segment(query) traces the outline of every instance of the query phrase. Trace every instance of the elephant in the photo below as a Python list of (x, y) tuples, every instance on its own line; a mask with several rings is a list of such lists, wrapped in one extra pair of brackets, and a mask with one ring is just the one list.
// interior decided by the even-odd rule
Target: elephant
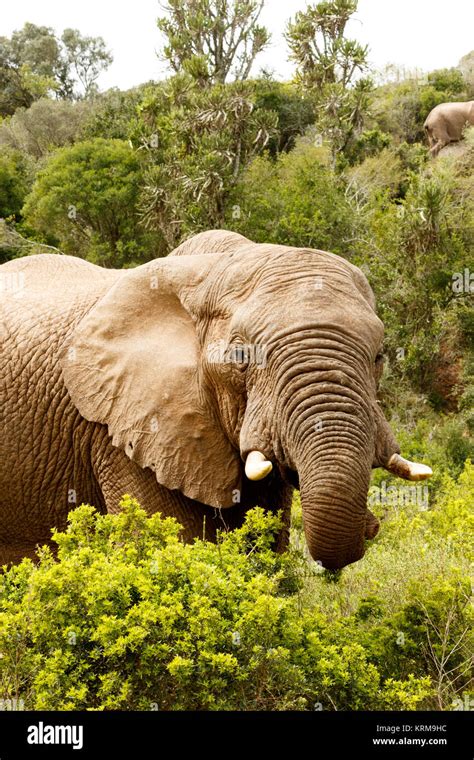
[(167, 256), (128, 270), (105, 269), (77, 257), (48, 252), (16, 259), (0, 266), (2, 359), (0, 377), (0, 561), (7, 563), (35, 554), (36, 545), (51, 542), (51, 529), (65, 529), (68, 512), (82, 503), (93, 505), (100, 513), (117, 513), (122, 494), (133, 495), (148, 512), (175, 517), (182, 526), (181, 540), (216, 539), (218, 532), (242, 526), (247, 511), (256, 505), (282, 513), (282, 528), (275, 540), (276, 552), (287, 548), (293, 488), (300, 489), (306, 545), (312, 558), (328, 570), (337, 570), (363, 557), (366, 539), (374, 538), (380, 525), (366, 506), (371, 468), (380, 466), (406, 479), (417, 480), (431, 476), (429, 466), (405, 460), (375, 397), (382, 369), (383, 326), (375, 311), (375, 297), (363, 272), (342, 257), (327, 252), (272, 244), (257, 244), (234, 232), (215, 230), (196, 234)]
[(429, 114), (424, 123), (424, 128), (427, 134), (431, 154), (433, 157), (437, 156), (441, 149), (451, 142), (455, 142), (461, 140), (466, 126), (474, 125), (474, 101), (458, 102), (443, 103), (436, 106)]

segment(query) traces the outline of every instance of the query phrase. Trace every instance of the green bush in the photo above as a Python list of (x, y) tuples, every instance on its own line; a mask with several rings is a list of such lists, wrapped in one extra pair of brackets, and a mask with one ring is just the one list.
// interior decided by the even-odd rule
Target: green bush
[(347, 169), (344, 175), (347, 185), (347, 194), (357, 208), (371, 200), (376, 200), (381, 196), (385, 199), (398, 196), (404, 177), (402, 161), (395, 151), (385, 147), (374, 155), (370, 155), (360, 163)]
[(303, 134), (310, 125), (314, 124), (315, 118), (315, 105), (312, 99), (304, 95), (295, 84), (278, 82), (268, 77), (263, 76), (255, 82), (257, 96), (255, 108), (267, 110), (277, 114), (278, 118), (276, 134), (272, 136), (267, 145), (268, 152), (274, 157), (283, 151), (288, 151), (294, 148), (297, 137)]
[(415, 709), (424, 702), (431, 689), (428, 676), (382, 674), (370, 649), (357, 641), (357, 629), (352, 619), (334, 621), (311, 604), (301, 607), (302, 572), (318, 576), (296, 551), (277, 556), (271, 547), (281, 519), (258, 508), (249, 512), (243, 528), (221, 536), (217, 545), (201, 541), (186, 546), (179, 541), (179, 524), (158, 515), (148, 518), (133, 499), (124, 496), (119, 514), (100, 516), (88, 505), (71, 512), (67, 531), (53, 535), (58, 547), (56, 560), (48, 549), (41, 550), (38, 565), (27, 560), (2, 575), (0, 610), (1, 698), (23, 698), (26, 709), (251, 710), (273, 709)]
[[(368, 547), (365, 558), (336, 575), (324, 572), (305, 556), (299, 500), (294, 505), (291, 552), (275, 555), (271, 546), (280, 526), (280, 517), (257, 508), (249, 513), (242, 529), (222, 534), (217, 544), (200, 541), (188, 546), (181, 543), (177, 521), (157, 515), (149, 518), (133, 499), (124, 496), (119, 515), (99, 515), (87, 505), (71, 512), (67, 531), (55, 534), (57, 557), (43, 548), (37, 566), (28, 559), (3, 574), (0, 599), (0, 671), (1, 699), (22, 698), (27, 709), (248, 710), (450, 709), (469, 692), (472, 615), (468, 573), (473, 551), (474, 467), (468, 462), (457, 480), (445, 474), (436, 481), (428, 505), (410, 504), (374, 507), (382, 521), (381, 533)], [(427, 444), (419, 437), (418, 450)]]
[(28, 108), (18, 108), (14, 115), (4, 120), (0, 125), (0, 146), (10, 146), (37, 160), (46, 157), (49, 153), (58, 148), (73, 144), (79, 137), (81, 128), (91, 109), (91, 103), (87, 101), (72, 102), (63, 100), (55, 100), (45, 97), (36, 101)]
[[(450, 709), (472, 691), (472, 658), (473, 640), (470, 569), (474, 553), (474, 466), (468, 461), (457, 480), (445, 473), (426, 484), (416, 484), (423, 499), (405, 499), (414, 485), (398, 480), (383, 470), (375, 471), (373, 481), (380, 494), (383, 483), (396, 488), (397, 501), (370, 501), (370, 507), (381, 520), (381, 529), (376, 539), (369, 542), (364, 559), (344, 569), (336, 583), (328, 583), (324, 573), (312, 574), (300, 568), (305, 580), (298, 593), (300, 606), (331, 621), (327, 628), (327, 638), (340, 645), (356, 642), (366, 651), (367, 662), (376, 667), (386, 692), (389, 678), (407, 685), (413, 678), (418, 686), (421, 678), (427, 690), (421, 705), (426, 709)], [(293, 545), (301, 544), (301, 507), (296, 503), (292, 523)], [(428, 442), (426, 438), (415, 444), (419, 455)], [(386, 709), (397, 709), (387, 703)]]
[(137, 204), (142, 177), (140, 163), (136, 153), (126, 141), (110, 139), (97, 138), (56, 150), (38, 174), (23, 208), (25, 225), (34, 234), (43, 236), (43, 241), (60, 247), (65, 253), (81, 256), (101, 265), (118, 267), (146, 261), (156, 256), (153, 237), (140, 226)]
[(316, 146), (308, 137), (298, 140), (295, 149), (274, 161), (268, 157), (258, 157), (252, 162), (233, 192), (228, 203), (227, 226), (257, 241), (327, 250), (347, 256), (351, 251), (353, 211), (344, 194), (344, 186), (329, 165), (329, 158), (326, 148)]
[(434, 688), (431, 704), (432, 709), (449, 709), (459, 694), (468, 693), (472, 685), (472, 664), (470, 655), (474, 642), (472, 636), (473, 615), (470, 603), (471, 585), (468, 578), (456, 577), (445, 579), (434, 576), (408, 585), (406, 602), (400, 611), (368, 629), (365, 636), (361, 634), (360, 639), (371, 652), (374, 660), (383, 676), (387, 676), (395, 670), (403, 680), (412, 678), (427, 679)]
[(29, 157), (24, 155), (18, 151), (10, 148), (2, 147), (0, 155), (0, 218), (12, 218), (19, 221), (24, 200), (31, 186), (33, 179), (33, 165)]
[(345, 152), (345, 154), (350, 164), (359, 163), (365, 159), (376, 155), (385, 148), (389, 147), (391, 143), (391, 136), (383, 132), (377, 128), (364, 130), (359, 136), (350, 143)]
[(112, 88), (102, 93), (98, 93), (89, 104), (89, 112), (81, 128), (81, 139), (85, 140), (100, 137), (108, 139), (119, 139), (124, 140), (128, 139), (131, 128), (137, 113), (137, 109), (145, 94), (150, 84), (144, 84), (123, 92), (117, 88)]

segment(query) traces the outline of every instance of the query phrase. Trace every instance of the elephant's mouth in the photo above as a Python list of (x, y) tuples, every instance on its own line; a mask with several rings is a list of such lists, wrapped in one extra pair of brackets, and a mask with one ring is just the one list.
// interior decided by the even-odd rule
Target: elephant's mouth
[(282, 476), (287, 483), (299, 491), (300, 484), (299, 483), (299, 476), (297, 471), (286, 467), (280, 467)]

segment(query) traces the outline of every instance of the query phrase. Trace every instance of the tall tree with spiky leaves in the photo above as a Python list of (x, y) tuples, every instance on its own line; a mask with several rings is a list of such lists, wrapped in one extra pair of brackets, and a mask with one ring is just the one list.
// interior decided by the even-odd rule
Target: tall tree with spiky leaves
[(317, 124), (321, 132), (330, 140), (334, 159), (347, 147), (352, 138), (362, 127), (364, 115), (368, 107), (372, 83), (369, 77), (355, 77), (368, 71), (368, 48), (345, 36), (347, 23), (358, 8), (357, 0), (325, 0), (298, 13), (288, 24), (286, 35), (291, 57), (297, 64), (297, 80), (301, 87), (312, 94), (317, 104)]
[(269, 44), (270, 36), (266, 28), (257, 23), (264, 4), (264, 0), (169, 0), (161, 6), (167, 15), (158, 19), (158, 27), (167, 39), (163, 52), (163, 57), (170, 65), (174, 72), (178, 73), (184, 70), (202, 85), (224, 83), (230, 78), (237, 80), (247, 80), (257, 55)]

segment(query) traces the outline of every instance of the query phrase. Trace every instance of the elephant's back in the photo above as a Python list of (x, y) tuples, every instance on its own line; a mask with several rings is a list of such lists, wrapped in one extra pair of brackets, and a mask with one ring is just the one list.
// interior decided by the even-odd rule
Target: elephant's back
[(52, 395), (57, 394), (61, 385), (60, 353), (74, 328), (93, 306), (109, 289), (120, 275), (120, 271), (103, 269), (79, 258), (50, 254), (18, 258), (0, 266), (0, 424), (7, 409), (17, 408), (18, 420), (32, 410), (31, 400), (38, 392), (38, 397), (47, 401)]
[[(0, 401), (4, 402), (4, 394), (15, 393), (15, 384), (8, 383), (8, 377), (16, 377), (16, 383), (24, 383), (36, 385), (41, 382), (42, 370), (54, 382), (59, 371), (58, 355), (71, 332), (82, 318), (115, 282), (120, 274), (118, 270), (105, 270), (78, 258), (60, 255), (42, 254), (9, 261), (0, 267)], [(48, 365), (48, 373), (44, 368)]]
[(2, 302), (8, 303), (9, 297), (21, 298), (27, 301), (40, 297), (44, 299), (50, 295), (61, 300), (69, 300), (85, 290), (92, 294), (95, 290), (99, 291), (105, 287), (112, 285), (120, 274), (119, 270), (108, 270), (76, 257), (57, 254), (39, 254), (31, 256), (26, 256), (6, 262), (0, 266), (0, 291), (2, 295)]
[(107, 270), (75, 257), (50, 254), (41, 254), (12, 260), (0, 266), (0, 334), (2, 362), (12, 360), (16, 348), (21, 354), (39, 342), (45, 347), (51, 343), (58, 342), (115, 282), (120, 275), (119, 270)]
[[(105, 270), (73, 257), (48, 254), (21, 258), (0, 266), (0, 463), (0, 538), (21, 533), (26, 522), (33, 528), (37, 522), (38, 535), (42, 525), (58, 524), (65, 510), (65, 495), (56, 493), (51, 460), (60, 469), (71, 488), (81, 488), (76, 462), (70, 457), (71, 443), (81, 422), (69, 399), (62, 377), (59, 356), (74, 327), (121, 275), (115, 270)], [(30, 504), (43, 504), (50, 512), (46, 522)]]
[(439, 104), (432, 109), (425, 120), (425, 126), (430, 126), (431, 121), (436, 121), (437, 119), (446, 117), (448, 118), (457, 117), (472, 120), (474, 117), (474, 101), (458, 101), (454, 102), (447, 102)]

